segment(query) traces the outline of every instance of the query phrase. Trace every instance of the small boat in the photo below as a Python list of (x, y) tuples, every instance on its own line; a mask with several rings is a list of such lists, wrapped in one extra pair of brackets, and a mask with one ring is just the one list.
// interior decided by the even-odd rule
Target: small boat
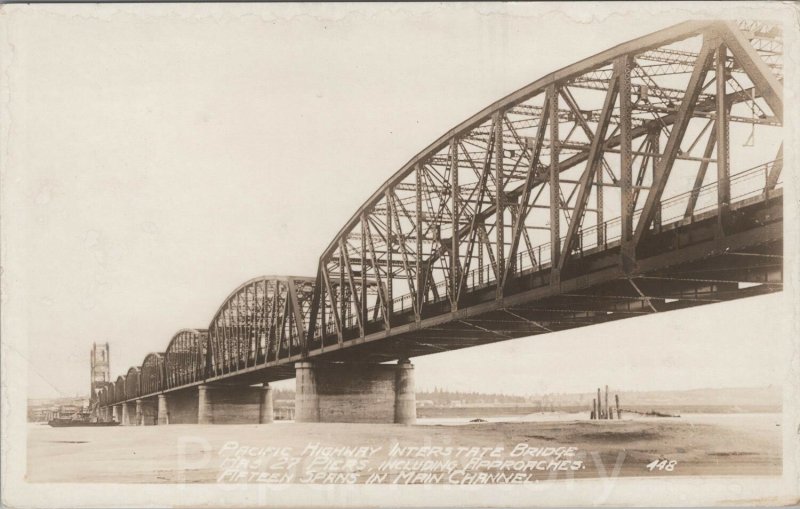
[(106, 422), (98, 421), (93, 422), (86, 420), (56, 418), (47, 422), (52, 427), (97, 427), (116, 426), (120, 424), (115, 421)]
[(47, 424), (55, 428), (67, 428), (77, 426), (117, 426), (120, 424), (115, 421), (106, 422), (100, 421), (93, 421), (89, 419), (89, 414), (85, 413), (79, 413), (69, 418), (58, 417), (47, 421)]

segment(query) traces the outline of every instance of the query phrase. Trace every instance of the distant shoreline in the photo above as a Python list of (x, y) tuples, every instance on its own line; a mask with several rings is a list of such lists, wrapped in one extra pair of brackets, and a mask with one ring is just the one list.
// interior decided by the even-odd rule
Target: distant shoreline
[[(590, 412), (585, 406), (567, 406), (544, 409), (537, 406), (510, 406), (472, 406), (442, 407), (430, 406), (417, 408), (417, 418), (456, 417), (509, 416), (526, 415), (536, 413), (551, 413), (558, 412), (569, 413)], [(651, 411), (676, 415), (706, 413), (714, 414), (761, 413), (782, 413), (782, 407), (773, 405), (747, 405), (743, 406), (731, 405), (688, 405), (684, 406), (670, 405), (633, 405), (622, 408), (624, 414), (625, 409), (645, 413)]]

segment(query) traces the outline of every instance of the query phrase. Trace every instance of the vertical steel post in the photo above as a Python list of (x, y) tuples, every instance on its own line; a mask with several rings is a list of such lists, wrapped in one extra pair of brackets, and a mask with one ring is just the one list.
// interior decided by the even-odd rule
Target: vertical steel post
[(425, 300), (426, 292), (424, 277), (422, 267), (422, 251), (423, 247), (422, 242), (423, 238), (422, 227), (422, 176), (423, 166), (417, 163), (415, 170), (416, 182), (416, 215), (415, 220), (416, 226), (415, 230), (416, 236), (415, 263), (417, 299), (417, 309), (421, 310), (422, 305)]
[(456, 311), (458, 304), (457, 300), (458, 284), (460, 280), (459, 265), (459, 240), (460, 198), (458, 156), (458, 141), (456, 137), (453, 137), (450, 144), (451, 164), (450, 172), (451, 182), (452, 218), (451, 224), (452, 232), (450, 258), (450, 273), (451, 277), (450, 282), (451, 307), (452, 311)]
[(621, 201), (620, 205), (621, 215), (621, 249), (622, 263), (625, 270), (629, 270), (634, 258), (631, 240), (633, 235), (633, 216), (634, 208), (632, 188), (632, 144), (631, 121), (632, 108), (631, 103), (631, 58), (627, 55), (619, 58), (616, 63), (618, 67), (619, 81), (620, 129), (620, 177), (619, 181)]
[(348, 327), (347, 313), (348, 305), (345, 293), (345, 264), (350, 262), (344, 259), (345, 255), (342, 248), (343, 244), (340, 242), (339, 249), (339, 295), (340, 313), (343, 329)]
[(247, 346), (245, 347), (244, 358), (244, 367), (247, 368), (250, 356), (252, 343), (251, 341), (252, 325), (251, 314), (249, 311), (249, 306), (251, 301), (250, 296), (250, 289), (253, 288), (249, 285), (247, 285), (240, 294), (240, 297), (243, 293), (244, 301), (244, 315), (243, 324), (239, 325), (242, 332), (243, 339), (247, 341)]
[[(320, 296), (319, 300), (320, 312), (320, 325), (321, 329), (320, 338), (320, 347), (324, 350), (325, 342), (325, 335), (327, 334), (326, 299), (326, 294), (327, 292), (323, 274), (322, 262), (320, 262), (318, 269), (319, 277), (317, 278), (319, 286)], [(267, 357), (267, 349), (265, 345), (265, 362)], [(266, 296), (267, 288), (265, 284), (265, 302), (267, 298)], [(269, 338), (269, 334), (267, 331), (267, 345)]]
[(477, 256), (478, 264), (478, 279), (479, 285), (482, 285), (484, 281), (484, 261), (483, 259), (484, 255), (483, 236), (478, 234), (478, 258)]
[[(235, 342), (236, 355), (235, 367), (234, 369), (238, 371), (240, 367), (242, 355), (241, 340), (241, 323), (239, 317), (239, 311), (241, 296), (241, 292), (239, 292), (231, 303), (231, 308), (229, 311), (229, 316), (231, 316), (231, 326), (232, 332)], [(235, 310), (235, 320), (233, 317), (233, 313)]]
[(559, 109), (559, 95), (554, 83), (549, 89), (550, 101), (549, 105), (550, 153), (550, 173), (549, 177), (550, 193), (551, 270), (551, 284), (559, 284), (560, 280), (557, 266), (560, 258), (560, 210), (559, 153), (560, 149), (558, 107)]
[(390, 200), (390, 191), (386, 190), (384, 199), (386, 203), (386, 227), (387, 231), (386, 240), (387, 281), (386, 286), (388, 315), (387, 319), (391, 325), (393, 310), (393, 227), (392, 208)]
[(605, 236), (604, 219), (604, 166), (601, 166), (596, 173), (596, 184), (595, 188), (596, 194), (596, 225), (597, 245), (599, 249), (604, 243)]
[(727, 49), (724, 43), (720, 42), (716, 47), (715, 63), (716, 89), (716, 125), (717, 147), (717, 178), (718, 230), (720, 234), (724, 233), (729, 216), (730, 198), (730, 166), (729, 143), (729, 110), (727, 102), (726, 91), (727, 78), (726, 63)]
[[(366, 328), (368, 316), (367, 295), (367, 270), (366, 266), (368, 257), (366, 251), (367, 232), (365, 228), (366, 217), (362, 214), (361, 222), (361, 252), (360, 250), (361, 289), (360, 310), (362, 327)], [(377, 268), (373, 268), (373, 270), (377, 270)]]
[[(651, 159), (652, 182), (654, 183), (658, 177), (659, 165), (659, 161), (661, 156), (660, 139), (661, 131), (658, 129), (652, 129), (651, 149), (654, 155)], [(659, 200), (654, 216), (654, 226), (657, 231), (661, 228), (661, 218), (662, 208), (661, 203)]]
[[(258, 346), (256, 356), (256, 363), (258, 363), (259, 356), (265, 351), (265, 346), (267, 330), (268, 311), (267, 280), (261, 282), (263, 286), (261, 304), (261, 312), (259, 316), (259, 327)], [(317, 284), (315, 284), (315, 290), (317, 299), (319, 299), (322, 295), (321, 291), (322, 287), (321, 280), (321, 276), (319, 272), (317, 272)], [(317, 310), (321, 308), (318, 300), (316, 305), (312, 305), (312, 316), (318, 312)], [(310, 337), (316, 332), (313, 330), (308, 333)]]
[(495, 233), (496, 235), (496, 252), (497, 296), (502, 296), (502, 278), (505, 271), (504, 226), (505, 201), (504, 188), (504, 173), (503, 165), (504, 161), (503, 144), (503, 124), (504, 112), (497, 112), (495, 115), (495, 145), (494, 143), (495, 155), (496, 211)]

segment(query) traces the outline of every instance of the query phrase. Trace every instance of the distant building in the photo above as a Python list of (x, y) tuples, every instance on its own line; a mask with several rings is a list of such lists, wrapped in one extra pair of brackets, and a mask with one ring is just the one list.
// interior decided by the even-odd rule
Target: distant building
[(72, 416), (76, 413), (86, 411), (89, 407), (89, 402), (86, 398), (66, 397), (40, 400), (29, 400), (27, 415), (29, 422), (46, 422), (55, 418), (64, 418)]
[(96, 399), (98, 391), (107, 383), (111, 383), (110, 366), (110, 353), (108, 342), (99, 344), (94, 343), (90, 354), (90, 397), (92, 400)]
[(74, 405), (63, 405), (58, 408), (59, 414), (63, 416), (70, 415), (74, 414), (82, 410), (82, 406)]

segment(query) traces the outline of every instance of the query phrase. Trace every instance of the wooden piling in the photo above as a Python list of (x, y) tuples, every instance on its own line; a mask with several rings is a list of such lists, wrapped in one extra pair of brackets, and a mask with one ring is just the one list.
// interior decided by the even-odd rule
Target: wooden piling
[(607, 419), (610, 419), (609, 407), (608, 396), (609, 392), (608, 389), (608, 385), (606, 385), (605, 388), (605, 415)]
[(602, 416), (601, 389), (597, 387), (597, 406), (598, 410), (597, 415), (598, 415), (598, 419), (602, 419), (604, 417)]
[(615, 394), (615, 400), (617, 415), (617, 419), (621, 419), (621, 412), (619, 406), (619, 398), (618, 394)]

